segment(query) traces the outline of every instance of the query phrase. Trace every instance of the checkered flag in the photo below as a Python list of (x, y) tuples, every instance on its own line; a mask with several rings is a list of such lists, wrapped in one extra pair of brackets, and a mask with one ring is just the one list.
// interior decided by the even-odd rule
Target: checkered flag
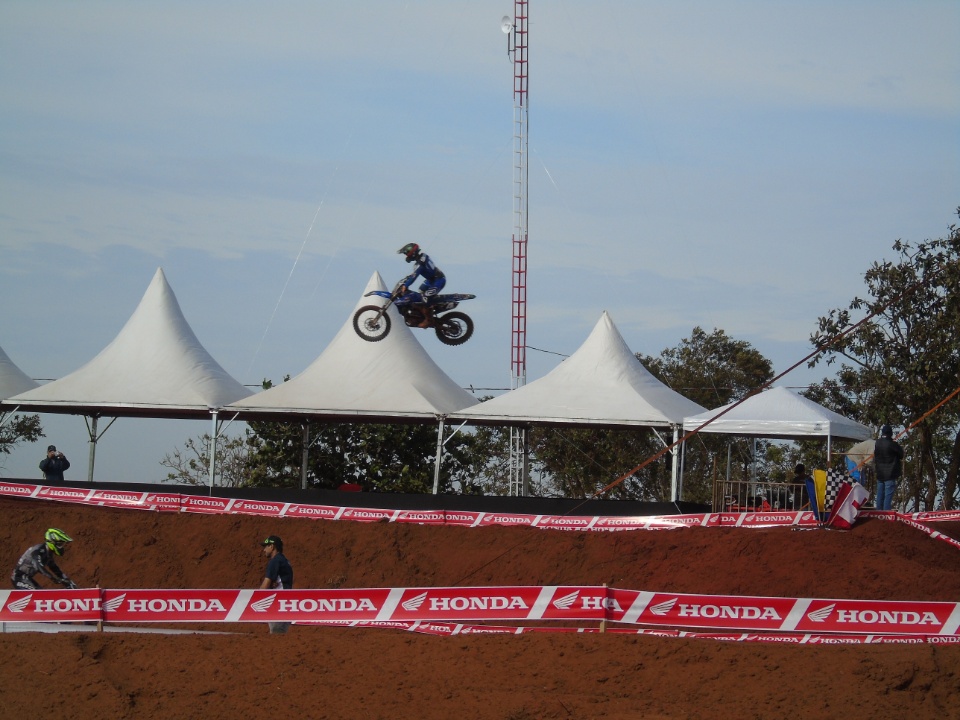
[(845, 470), (830, 468), (827, 471), (824, 505), (823, 509), (825, 514), (833, 513), (835, 502), (844, 484), (852, 483), (848, 472)]

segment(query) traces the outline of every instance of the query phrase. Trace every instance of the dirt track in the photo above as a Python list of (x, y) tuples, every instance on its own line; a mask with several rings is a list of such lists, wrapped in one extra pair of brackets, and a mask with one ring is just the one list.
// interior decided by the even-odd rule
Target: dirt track
[[(960, 647), (932, 645), (790, 646), (595, 634), (435, 637), (395, 631), (293, 627), (288, 635), (269, 635), (262, 625), (229, 625), (232, 635), (0, 634), (0, 717), (119, 718), (263, 718), (290, 715), (314, 718), (733, 718), (958, 718), (955, 698), (960, 688)], [(255, 587), (264, 569), (257, 542), (270, 533), (282, 535), (300, 587), (356, 587), (525, 584), (611, 584), (622, 588), (719, 594), (954, 601), (960, 599), (960, 551), (895, 522), (864, 521), (851, 532), (772, 530), (704, 530), (579, 533), (511, 528), (466, 529), (228, 516), (171, 515), (0, 498), (0, 533), (8, 565), (49, 526), (61, 527), (76, 538), (62, 564), (78, 583), (106, 587)]]

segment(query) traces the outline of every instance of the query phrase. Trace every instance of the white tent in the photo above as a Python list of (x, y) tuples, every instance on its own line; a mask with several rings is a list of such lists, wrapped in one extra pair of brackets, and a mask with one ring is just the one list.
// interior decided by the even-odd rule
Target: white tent
[(870, 428), (835, 412), (786, 388), (776, 387), (750, 397), (738, 405), (732, 403), (719, 408), (684, 418), (683, 424), (684, 432), (690, 432), (709, 422), (701, 431), (707, 433), (720, 433), (751, 437), (795, 439), (818, 437), (864, 440), (873, 436)]
[(59, 379), (0, 401), (2, 407), (18, 406), (21, 411), (80, 414), (93, 418), (88, 427), (91, 445), (88, 479), (92, 481), (95, 447), (98, 439), (97, 420), (100, 416), (118, 417), (123, 416), (184, 418), (212, 418), (215, 429), (217, 409), (251, 394), (249, 390), (234, 379), (210, 356), (190, 328), (162, 271), (159, 267), (138, 306), (112, 342), (83, 367)]
[[(640, 362), (624, 341), (608, 313), (604, 311), (590, 335), (577, 351), (544, 377), (495, 398), (450, 415), (450, 420), (462, 420), (474, 424), (503, 425), (556, 425), (611, 428), (618, 427), (672, 428), (675, 442), (684, 416), (705, 410), (701, 406), (671, 389), (650, 373)], [(679, 487), (679, 467), (674, 454), (672, 496), (676, 499)]]
[[(9, 357), (0, 347), (0, 400), (4, 399), (37, 387), (37, 383), (24, 373)], [(13, 417), (14, 413), (19, 409), (16, 405), (8, 408), (0, 408), (0, 428)]]
[(578, 350), (544, 377), (490, 400), (451, 414), (451, 419), (461, 419), (476, 424), (522, 424), (620, 427), (629, 426), (666, 428), (681, 425), (684, 417), (705, 410), (701, 406), (671, 389), (646, 370), (624, 341), (608, 313), (604, 311), (590, 335)]
[[(296, 417), (304, 421), (337, 422), (439, 422), (434, 478), (434, 493), (438, 490), (445, 415), (476, 403), (475, 398), (446, 375), (420, 345), (395, 308), (388, 309), (392, 329), (384, 339), (374, 343), (361, 339), (352, 326), (353, 311), (332, 341), (315, 361), (299, 375), (280, 385), (231, 404), (227, 410), (235, 411), (241, 420), (258, 419), (287, 420)], [(373, 274), (364, 292), (387, 289), (379, 273)], [(304, 447), (309, 447), (308, 426), (304, 424)], [(353, 310), (372, 302), (362, 296)], [(305, 455), (301, 481), (306, 484), (306, 459)]]
[(205, 350), (186, 321), (162, 270), (158, 269), (137, 308), (112, 342), (83, 367), (59, 379), (9, 398), (6, 403), (19, 403), (23, 409), (34, 411), (97, 415), (195, 418), (208, 416), (211, 409), (221, 407), (249, 395), (250, 391), (229, 375)]
[[(375, 421), (430, 421), (474, 404), (475, 398), (446, 375), (420, 345), (395, 308), (388, 310), (392, 322), (390, 333), (381, 341), (372, 343), (360, 338), (352, 327), (353, 311), (337, 334), (317, 359), (301, 373), (287, 382), (231, 404), (228, 409), (238, 411), (240, 419), (301, 415), (336, 422)], [(364, 292), (387, 289), (379, 273), (374, 273)], [(362, 297), (353, 310), (372, 303), (369, 298)]]
[(38, 387), (39, 385), (21, 370), (0, 347), (0, 400), (5, 399)]

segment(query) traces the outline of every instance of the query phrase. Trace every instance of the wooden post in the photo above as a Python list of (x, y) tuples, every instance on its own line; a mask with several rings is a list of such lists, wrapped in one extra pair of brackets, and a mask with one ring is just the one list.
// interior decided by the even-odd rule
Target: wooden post
[(606, 619), (605, 615), (607, 607), (606, 600), (607, 583), (603, 583), (604, 593), (604, 601), (603, 605), (604, 613), (604, 619), (601, 621), (599, 631), (601, 633), (605, 633), (606, 629)]

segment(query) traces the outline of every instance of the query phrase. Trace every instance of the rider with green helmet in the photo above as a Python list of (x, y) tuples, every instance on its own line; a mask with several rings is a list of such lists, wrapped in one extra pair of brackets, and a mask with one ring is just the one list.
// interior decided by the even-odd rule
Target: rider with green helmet
[(25, 551), (18, 561), (11, 576), (12, 583), (15, 588), (27, 590), (41, 589), (34, 579), (34, 575), (41, 574), (54, 582), (72, 589), (76, 587), (75, 583), (66, 576), (56, 563), (54, 558), (63, 555), (67, 543), (72, 542), (72, 538), (58, 528), (50, 528), (45, 533), (44, 542), (32, 546)]

